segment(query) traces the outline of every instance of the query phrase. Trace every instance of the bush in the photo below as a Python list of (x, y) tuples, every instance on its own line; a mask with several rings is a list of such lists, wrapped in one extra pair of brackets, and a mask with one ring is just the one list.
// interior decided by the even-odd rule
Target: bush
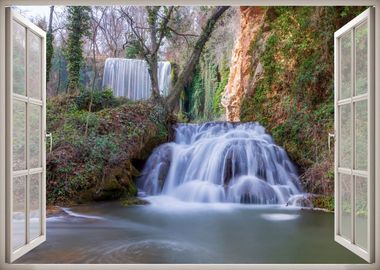
[(108, 108), (115, 107), (127, 102), (127, 99), (119, 97), (114, 97), (111, 89), (106, 89), (103, 91), (95, 91), (85, 90), (81, 91), (80, 95), (76, 97), (75, 102), (78, 110), (88, 110), (92, 98), (91, 111), (99, 111), (103, 109)]

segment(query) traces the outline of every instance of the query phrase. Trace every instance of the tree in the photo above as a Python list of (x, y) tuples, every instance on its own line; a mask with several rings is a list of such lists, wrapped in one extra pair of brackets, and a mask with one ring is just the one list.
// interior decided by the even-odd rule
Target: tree
[[(143, 26), (137, 24), (133, 16), (127, 11), (125, 9), (121, 9), (122, 14), (126, 17), (132, 32), (135, 38), (131, 38), (126, 42), (125, 46), (132, 45), (141, 50), (141, 53), (148, 65), (148, 72), (150, 76), (152, 91), (152, 95), (153, 99), (159, 99), (160, 97), (158, 78), (158, 56), (159, 50), (164, 38), (167, 36), (169, 29), (168, 25), (174, 10), (173, 6), (168, 7), (154, 6), (146, 6), (146, 21), (147, 25)], [(147, 38), (143, 35), (147, 33)], [(136, 41), (140, 45), (136, 46)]]
[(71, 6), (67, 8), (68, 15), (66, 28), (67, 26), (68, 35), (67, 44), (65, 49), (65, 53), (68, 64), (68, 68), (69, 78), (68, 87), (70, 92), (73, 93), (77, 92), (79, 88), (80, 71), (83, 61), (83, 38), (89, 35), (90, 23), (90, 16), (91, 8), (84, 6)]
[[(94, 91), (97, 73), (96, 59), (96, 55), (98, 51), (97, 38), (98, 40), (98, 30), (101, 24), (103, 18), (105, 14), (105, 11), (100, 8), (96, 7), (93, 7), (91, 11), (91, 46), (92, 56), (93, 70), (94, 74), (92, 84), (92, 91)], [(99, 16), (97, 15), (98, 11), (100, 11), (100, 15)]]
[[(94, 75), (93, 78), (90, 97), (90, 101), (88, 109), (89, 113), (90, 113), (92, 109), (93, 99), (93, 92), (94, 92), (97, 73), (96, 61), (97, 41), (97, 39), (98, 29), (100, 25), (105, 13), (104, 10), (99, 9), (101, 14), (99, 20), (96, 15), (98, 9), (96, 7), (91, 10), (91, 43), (92, 51), (93, 71)], [(90, 114), (87, 115), (85, 130), (85, 136), (87, 139)]]
[(128, 26), (122, 15), (116, 7), (97, 7), (94, 9), (100, 10), (101, 14), (100, 22), (99, 27), (101, 31), (101, 35), (99, 35), (99, 39), (100, 45), (103, 49), (103, 53), (111, 57), (120, 57), (124, 56), (123, 53), (124, 36), (125, 30)]
[(48, 30), (46, 36), (46, 81), (49, 81), (50, 77), (50, 72), (52, 64), (52, 60), (54, 53), (53, 40), (54, 42), (53, 30), (52, 26), (53, 20), (54, 6), (51, 6), (50, 9), (49, 21), (48, 26)]
[(217, 21), (229, 7), (227, 6), (221, 6), (215, 8), (202, 29), (202, 31), (194, 47), (185, 67), (179, 75), (177, 80), (175, 84), (171, 90), (169, 95), (166, 100), (166, 104), (169, 109), (173, 110), (177, 107), (179, 98), (181, 93), (186, 85), (190, 82), (193, 75), (195, 71), (196, 66), (198, 62), (204, 46), (209, 39), (211, 35)]

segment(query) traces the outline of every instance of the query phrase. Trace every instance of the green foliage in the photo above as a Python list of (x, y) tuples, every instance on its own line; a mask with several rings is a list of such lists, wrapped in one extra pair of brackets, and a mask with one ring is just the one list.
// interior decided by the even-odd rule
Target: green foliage
[(98, 111), (106, 108), (115, 107), (127, 102), (127, 99), (123, 98), (115, 98), (111, 89), (106, 89), (103, 91), (95, 91), (87, 90), (81, 91), (81, 92), (75, 99), (75, 103), (78, 109), (81, 110), (88, 110), (91, 100), (92, 99), (91, 111)]
[(313, 207), (318, 208), (326, 209), (330, 211), (334, 211), (334, 197), (332, 196), (316, 196), (311, 198), (311, 201), (313, 205)]
[(68, 68), (69, 79), (68, 86), (71, 92), (76, 92), (79, 88), (80, 70), (83, 63), (83, 38), (89, 35), (90, 23), (90, 16), (91, 8), (87, 6), (71, 6), (67, 8), (68, 17), (67, 15), (67, 25), (68, 35), (67, 44), (65, 50), (65, 55), (68, 62), (67, 68)]
[(188, 94), (188, 107), (189, 115), (192, 119), (203, 118), (204, 108), (205, 91), (203, 87), (203, 82), (199, 66), (195, 72), (193, 79), (190, 86), (187, 90)]
[(218, 116), (222, 114), (224, 111), (224, 109), (221, 104), (222, 96), (224, 92), (226, 86), (228, 82), (229, 74), (229, 67), (227, 66), (222, 70), (221, 77), (221, 81), (220, 81), (216, 90), (215, 93), (213, 100), (213, 113)]
[(191, 120), (198, 121), (208, 121), (217, 119), (220, 117), (224, 110), (221, 104), (221, 99), (225, 88), (228, 82), (229, 70), (228, 59), (223, 58), (220, 65), (217, 66), (215, 56), (207, 49), (205, 49), (202, 54), (199, 65), (198, 65), (190, 85), (186, 90), (187, 105), (184, 114), (188, 116)]
[(133, 40), (129, 42), (125, 52), (127, 52), (126, 53), (125, 57), (131, 59), (143, 59), (143, 57), (141, 53), (143, 50), (143, 48), (141, 48), (141, 45), (139, 41), (137, 40)]

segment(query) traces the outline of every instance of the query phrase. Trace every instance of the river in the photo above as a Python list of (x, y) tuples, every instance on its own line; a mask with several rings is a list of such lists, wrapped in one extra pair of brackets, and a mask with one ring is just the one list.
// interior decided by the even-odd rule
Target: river
[(273, 205), (269, 206), (261, 206), (219, 203), (184, 203), (163, 195), (146, 198), (152, 203), (148, 205), (125, 207), (119, 202), (111, 202), (77, 206), (66, 210), (67, 212), (47, 219), (47, 241), (21, 258), (15, 263), (215, 263), (365, 263), (361, 259), (338, 244), (334, 242), (333, 234), (334, 214)]

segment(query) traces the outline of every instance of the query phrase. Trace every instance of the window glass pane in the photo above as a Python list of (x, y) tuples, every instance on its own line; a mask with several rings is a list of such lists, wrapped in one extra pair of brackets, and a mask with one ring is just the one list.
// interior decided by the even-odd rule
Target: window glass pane
[(351, 65), (352, 61), (351, 52), (352, 45), (351, 38), (351, 31), (349, 31), (341, 37), (340, 42), (340, 72), (341, 76), (340, 81), (340, 85), (339, 98), (342, 99), (351, 97), (351, 90), (352, 82), (351, 73), (352, 69)]
[(13, 92), (19, 94), (26, 95), (25, 82), (25, 39), (26, 32), (25, 28), (18, 23), (13, 20), (13, 62), (12, 60), (13, 68)]
[(29, 104), (29, 112), (28, 116), (29, 122), (28, 121), (29, 127), (28, 133), (29, 137), (29, 156), (30, 168), (42, 167), (41, 160), (41, 130), (42, 128), (41, 123), (42, 111), (40, 106), (32, 104)]
[(36, 238), (41, 235), (41, 207), (40, 203), (41, 195), (41, 174), (34, 174), (30, 176), (30, 184), (29, 188), (30, 196), (30, 202), (29, 206), (30, 212), (30, 240), (32, 240)]
[(26, 243), (25, 227), (26, 221), (26, 176), (22, 176), (20, 177), (15, 177), (13, 180), (13, 204), (12, 227), (12, 250), (16, 250), (18, 248), (22, 246)]
[(18, 170), (26, 169), (26, 103), (21, 101), (15, 100), (13, 102), (13, 170), (17, 171)]
[(356, 74), (356, 93), (354, 94), (358, 95), (363, 94), (367, 92), (368, 82), (367, 72), (368, 64), (368, 28), (367, 21), (356, 28), (355, 34), (356, 68), (355, 72)]
[(33, 32), (28, 31), (28, 76), (28, 96), (37, 99), (41, 99), (41, 38), (32, 33)]
[(351, 197), (352, 186), (351, 175), (339, 174), (340, 189), (340, 227), (339, 232), (340, 230), (340, 235), (344, 237), (349, 240), (351, 240), (351, 225), (352, 221), (351, 216), (352, 212)]
[(340, 129), (339, 152), (339, 166), (342, 167), (347, 168), (351, 168), (352, 161), (351, 156), (352, 158), (352, 143), (351, 132), (352, 134), (351, 125), (352, 125), (351, 120), (351, 104), (346, 104), (348, 105), (343, 105), (339, 107), (339, 117)]
[(367, 103), (368, 105), (367, 99), (363, 101), (357, 102), (355, 104), (355, 168), (358, 170), (367, 170), (367, 166), (368, 132), (368, 112)]
[(360, 177), (356, 176), (355, 187), (356, 185), (355, 196), (355, 240), (356, 244), (366, 250), (368, 249), (367, 243), (368, 223), (368, 209), (367, 205), (368, 201), (367, 195), (368, 191), (367, 186), (367, 178)]

